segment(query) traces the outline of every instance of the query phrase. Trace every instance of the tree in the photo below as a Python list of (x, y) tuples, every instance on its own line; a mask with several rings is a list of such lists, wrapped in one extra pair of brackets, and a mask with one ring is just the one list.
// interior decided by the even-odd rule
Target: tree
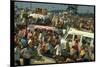
[(77, 12), (78, 8), (77, 10), (78, 6), (76, 5), (68, 5), (67, 11), (70, 13), (75, 14), (77, 14)]

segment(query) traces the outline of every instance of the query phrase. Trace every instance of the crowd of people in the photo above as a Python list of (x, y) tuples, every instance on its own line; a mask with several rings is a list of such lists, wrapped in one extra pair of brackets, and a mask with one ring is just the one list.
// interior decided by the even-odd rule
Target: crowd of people
[[(91, 47), (89, 41), (88, 43), (88, 38), (83, 40), (82, 45), (79, 50), (80, 38), (80, 37), (76, 35), (72, 44), (71, 41), (70, 37), (66, 40), (64, 39), (64, 35), (62, 30), (64, 29), (66, 30), (71, 27), (82, 31), (92, 32), (93, 34), (94, 30), (94, 21), (93, 17), (82, 17), (73, 15), (67, 12), (57, 14), (57, 15), (54, 13), (47, 13), (45, 12), (43, 16), (42, 14), (42, 19), (38, 17), (39, 18), (35, 18), (31, 16), (30, 17), (30, 13), (34, 14), (35, 12), (33, 10), (29, 10), (17, 9), (15, 11), (15, 22), (14, 41), (14, 45), (15, 65), (21, 65), (20, 59), (23, 58), (23, 65), (30, 65), (31, 63), (31, 59), (38, 60), (44, 60), (44, 61), (46, 60), (41, 58), (44, 56), (49, 57), (55, 60), (57, 64), (58, 63), (72, 62), (83, 61), (93, 61), (94, 59), (94, 46)], [(29, 25), (38, 25), (38, 27), (36, 28), (30, 28)], [(44, 28), (46, 27), (44, 26), (49, 26), (51, 29)], [(42, 28), (41, 25), (45, 27)], [(52, 27), (53, 27), (54, 27), (53, 30)], [(73, 46), (70, 46), (71, 45)]]
[(73, 28), (75, 28), (82, 31), (92, 32), (93, 34), (94, 30), (94, 17), (92, 16), (81, 16), (77, 14), (78, 15), (74, 15), (69, 12), (68, 12), (64, 10), (63, 12), (59, 12), (59, 10), (57, 13), (48, 11), (45, 9), (37, 8), (36, 10), (28, 9), (20, 9), (16, 8), (15, 11), (15, 26), (18, 24), (36, 24), (37, 26), (37, 24), (41, 25), (45, 25), (52, 26), (58, 28), (62, 28), (60, 29), (67, 28), (69, 26)]

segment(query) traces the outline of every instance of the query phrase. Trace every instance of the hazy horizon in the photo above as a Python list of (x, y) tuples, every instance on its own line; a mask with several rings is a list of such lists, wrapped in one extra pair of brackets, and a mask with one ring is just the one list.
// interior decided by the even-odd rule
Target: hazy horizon
[[(51, 3), (53, 4), (43, 3), (39, 3), (33, 2), (35, 3), (23, 2), (15, 2), (15, 5), (19, 8), (30, 8), (31, 5), (31, 8), (35, 9), (36, 8), (45, 8), (49, 11), (54, 10), (66, 10), (69, 4), (68, 5), (66, 4), (67, 5), (63, 4), (65, 5), (61, 4), (55, 4)], [(79, 5), (78, 8), (78, 13), (94, 13), (94, 7), (93, 6)]]

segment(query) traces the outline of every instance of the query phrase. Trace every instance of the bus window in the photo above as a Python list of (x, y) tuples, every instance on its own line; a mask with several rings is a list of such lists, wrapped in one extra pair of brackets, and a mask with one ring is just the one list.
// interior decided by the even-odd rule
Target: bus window
[(81, 36), (79, 35), (75, 35), (74, 40), (74, 41), (77, 40), (80, 42), (80, 40)]
[(73, 43), (72, 39), (73, 41), (73, 35), (72, 34), (68, 34), (67, 39), (67, 43), (69, 43), (71, 49), (72, 46), (72, 41)]
[[(85, 37), (83, 35), (82, 42), (83, 47), (84, 46), (90, 46), (90, 45), (92, 42), (91, 43), (92, 39), (93, 38)], [(87, 44), (88, 44), (89, 45), (87, 45)]]
[(73, 35), (72, 34), (68, 34), (67, 39), (68, 40), (72, 41)]
[(92, 37), (90, 46), (94, 47), (94, 39)]

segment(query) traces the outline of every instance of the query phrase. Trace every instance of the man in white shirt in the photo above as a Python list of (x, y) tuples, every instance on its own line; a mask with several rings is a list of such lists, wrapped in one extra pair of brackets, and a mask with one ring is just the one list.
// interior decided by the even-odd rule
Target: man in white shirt
[(30, 64), (30, 60), (32, 56), (32, 50), (28, 45), (26, 48), (22, 49), (21, 53), (22, 53), (23, 58), (24, 62), (24, 65), (29, 65)]

